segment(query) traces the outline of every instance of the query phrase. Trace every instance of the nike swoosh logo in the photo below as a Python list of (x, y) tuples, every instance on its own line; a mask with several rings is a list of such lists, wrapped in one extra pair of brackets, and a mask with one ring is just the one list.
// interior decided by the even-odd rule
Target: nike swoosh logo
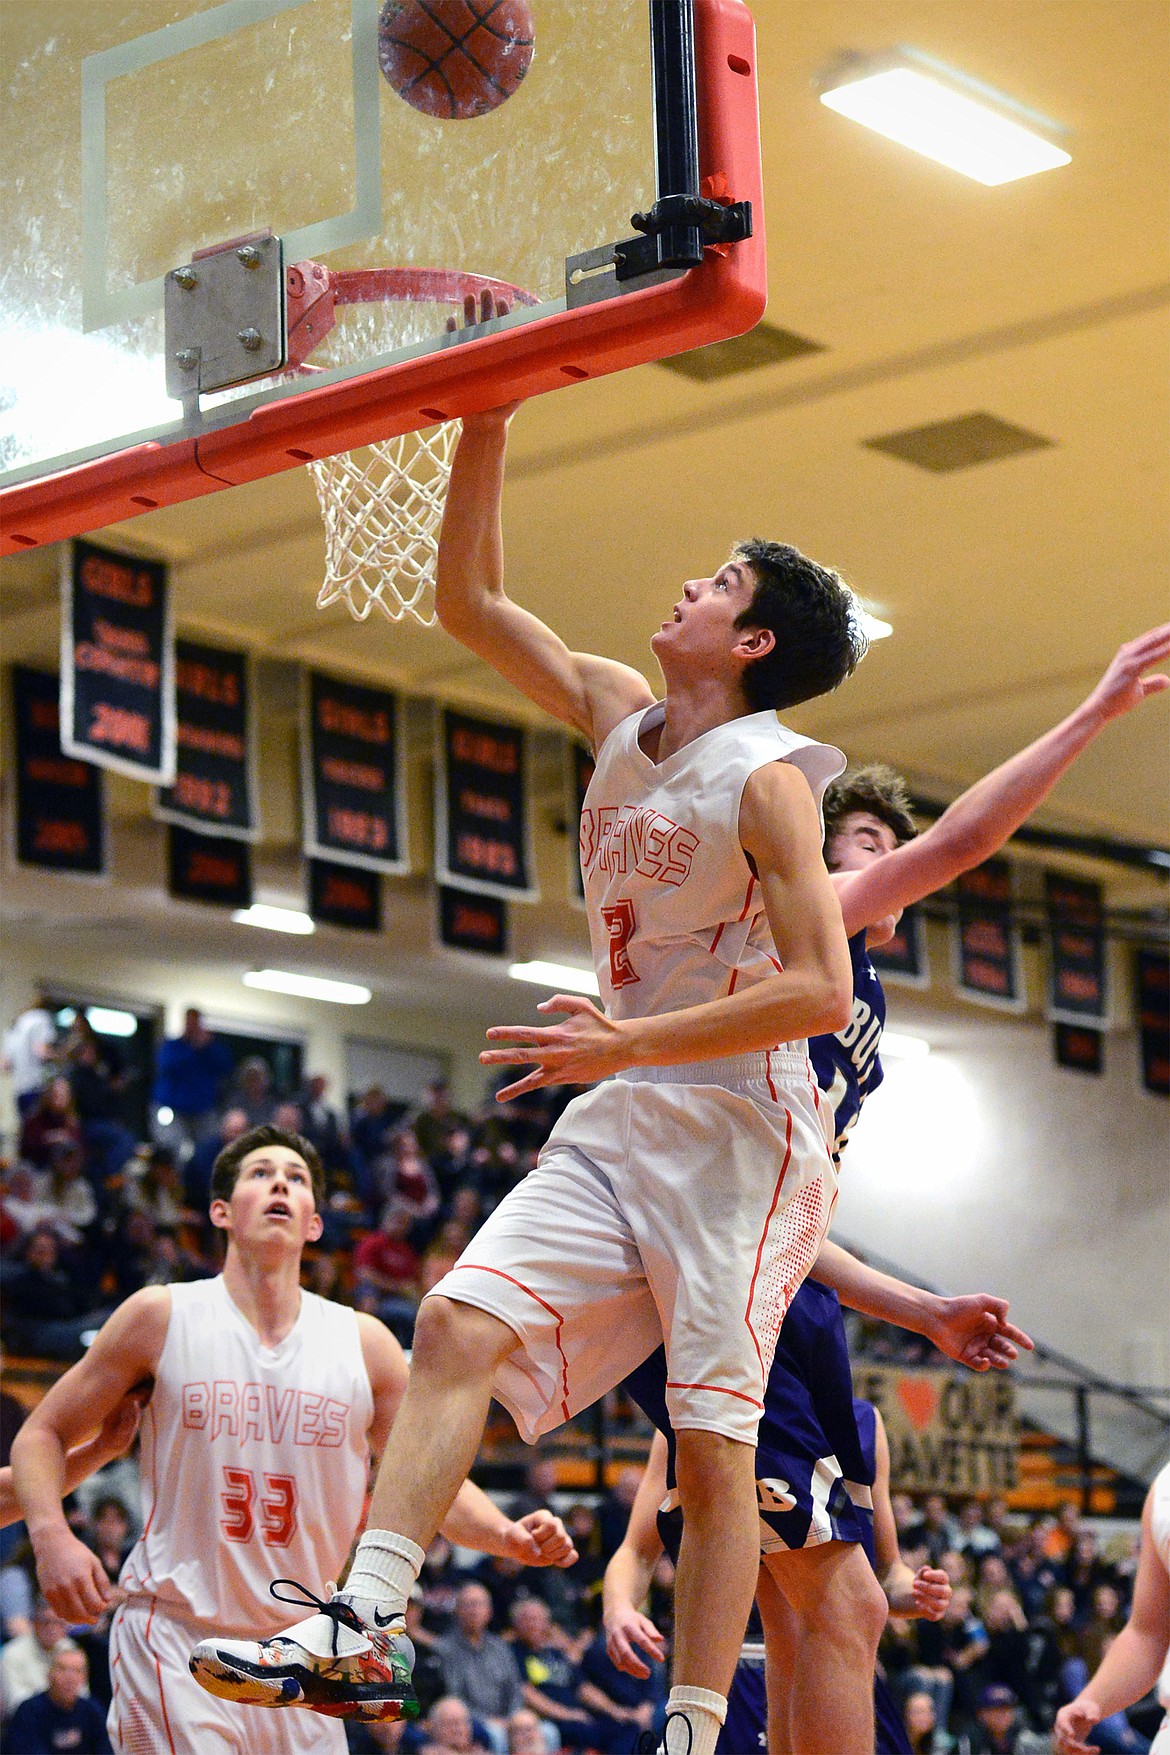
[(384, 1617), (375, 1608), (374, 1619), (375, 1626), (380, 1629), (385, 1627), (394, 1621), (400, 1618), (396, 1613), (391, 1613)]

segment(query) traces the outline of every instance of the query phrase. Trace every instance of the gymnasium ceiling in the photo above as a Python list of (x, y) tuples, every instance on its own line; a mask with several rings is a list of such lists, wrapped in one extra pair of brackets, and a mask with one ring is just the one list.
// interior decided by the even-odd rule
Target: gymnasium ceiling
[[(926, 791), (950, 796), (1065, 712), (1087, 691), (1119, 641), (1170, 615), (1166, 585), (1169, 531), (1167, 162), (1170, 37), (1163, 0), (756, 0), (770, 271), (768, 322), (817, 343), (820, 351), (705, 384), (653, 365), (532, 402), (515, 420), (504, 514), (509, 588), (578, 647), (598, 646), (631, 664), (652, 667), (647, 641), (686, 578), (716, 567), (734, 537), (758, 532), (792, 541), (839, 568), (894, 629), (841, 693), (798, 714), (800, 728), (841, 743), (852, 758), (893, 761)], [(180, 630), (220, 636), (270, 658), (328, 663), (421, 694), (540, 719), (444, 634), (315, 611), (324, 545), (313, 485), (301, 470), (117, 525), (107, 535), (171, 561)], [(1068, 126), (1072, 164), (998, 189), (971, 183), (831, 114), (815, 100), (813, 78), (843, 50), (873, 51), (909, 42)], [(1045, 820), (1067, 829), (1166, 841), (1168, 700), (1111, 729), (1059, 787)], [(940, 475), (866, 446), (873, 438), (981, 412), (1050, 441), (1025, 453)], [(45, 548), (4, 563), (1, 594), (7, 659), (52, 660), (58, 639), (57, 552)]]

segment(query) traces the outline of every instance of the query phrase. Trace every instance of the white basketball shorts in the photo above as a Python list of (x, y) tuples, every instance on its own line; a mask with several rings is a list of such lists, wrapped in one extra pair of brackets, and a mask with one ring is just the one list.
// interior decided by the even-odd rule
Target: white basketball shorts
[(674, 1427), (713, 1430), (753, 1446), (780, 1324), (827, 1231), (837, 1190), (823, 1103), (805, 1054), (787, 1049), (677, 1067), (633, 1069), (586, 1092), (567, 1107), (533, 1170), (494, 1211), (455, 1266), (430, 1292), (483, 1309), (512, 1327), (521, 1343), (499, 1368), (493, 1389), (529, 1443), (594, 1403), (665, 1341), (669, 1377), (666, 1399)]
[(217, 1630), (176, 1616), (146, 1598), (136, 1596), (119, 1609), (111, 1626), (110, 1649), (112, 1700), (107, 1720), (108, 1733), (116, 1755), (345, 1755), (346, 1739), (343, 1725), (301, 1708), (274, 1710), (230, 1703), (208, 1694), (191, 1675), (187, 1662), (197, 1642)]

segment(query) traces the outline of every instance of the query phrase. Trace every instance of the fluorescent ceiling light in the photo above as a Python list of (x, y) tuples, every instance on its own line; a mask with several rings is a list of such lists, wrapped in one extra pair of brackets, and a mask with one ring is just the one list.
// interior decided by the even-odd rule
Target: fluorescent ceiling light
[(593, 972), (579, 967), (535, 960), (530, 962), (511, 964), (508, 972), (511, 977), (554, 990), (562, 990), (599, 997), (600, 991), (597, 979)]
[(928, 1056), (931, 1052), (931, 1045), (926, 1039), (912, 1035), (886, 1030), (881, 1035), (879, 1048), (882, 1059), (918, 1059)]
[(134, 1036), (138, 1027), (138, 1018), (133, 1014), (122, 1009), (93, 1005), (86, 1007), (86, 1015), (91, 1026), (96, 1032), (117, 1037), (127, 1038)]
[(368, 1004), (373, 996), (371, 990), (363, 985), (273, 969), (246, 972), (242, 978), (244, 984), (250, 987), (280, 993), (350, 1005)]
[[(877, 63), (854, 62), (847, 72), (839, 72), (832, 87), (820, 92), (821, 103), (896, 142), (990, 187), (1070, 163), (1070, 155), (1006, 111), (1045, 124), (1054, 131), (1057, 127), (965, 75), (948, 69), (909, 49)], [(906, 61), (921, 62), (920, 66), (905, 65)]]
[(231, 917), (234, 923), (244, 924), (297, 935), (307, 935), (315, 932), (315, 923), (309, 915), (301, 911), (255, 902), (250, 908), (235, 910)]

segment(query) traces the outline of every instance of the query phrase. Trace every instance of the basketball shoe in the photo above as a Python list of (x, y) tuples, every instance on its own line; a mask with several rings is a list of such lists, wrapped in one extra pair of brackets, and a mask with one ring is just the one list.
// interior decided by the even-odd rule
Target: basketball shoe
[[(212, 1637), (199, 1642), (188, 1661), (191, 1673), (210, 1694), (244, 1704), (274, 1707), (304, 1707), (330, 1717), (351, 1718), (366, 1722), (417, 1717), (420, 1708), (411, 1681), (415, 1653), (402, 1617), (390, 1618), (385, 1627), (371, 1627), (359, 1617), (348, 1598), (340, 1593), (325, 1601), (292, 1580), (275, 1580), (269, 1590), (278, 1601), (311, 1604), (317, 1612), (272, 1638), (256, 1641)], [(277, 1591), (276, 1586), (290, 1584), (302, 1594), (296, 1599)]]

